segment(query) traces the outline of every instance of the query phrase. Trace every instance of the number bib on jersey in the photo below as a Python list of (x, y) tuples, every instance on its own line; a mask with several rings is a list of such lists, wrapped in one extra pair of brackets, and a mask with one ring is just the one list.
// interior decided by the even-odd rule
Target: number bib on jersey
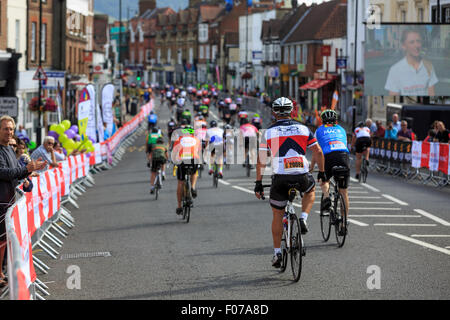
[(289, 158), (285, 158), (284, 161), (284, 168), (286, 172), (291, 171), (292, 171), (305, 168), (304, 167), (303, 158), (301, 157), (293, 157)]

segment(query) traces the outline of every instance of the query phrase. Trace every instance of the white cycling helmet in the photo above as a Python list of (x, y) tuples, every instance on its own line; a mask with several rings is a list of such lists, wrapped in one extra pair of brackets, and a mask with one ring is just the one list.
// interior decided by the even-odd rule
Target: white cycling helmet
[(293, 109), (293, 104), (291, 100), (287, 98), (283, 97), (282, 97), (275, 100), (272, 105), (272, 112), (280, 116), (286, 116), (290, 115)]

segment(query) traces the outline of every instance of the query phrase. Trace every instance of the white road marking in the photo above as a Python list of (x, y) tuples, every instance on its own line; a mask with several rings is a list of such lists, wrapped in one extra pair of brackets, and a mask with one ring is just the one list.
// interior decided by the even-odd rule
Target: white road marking
[(351, 217), (359, 217), (376, 218), (419, 218), (423, 216), (418, 215), (348, 215)]
[(219, 181), (218, 179), (219, 183), (221, 183), (225, 185), (229, 185), (231, 184), (227, 182), (219, 179)]
[(400, 226), (417, 227), (434, 227), (438, 225), (434, 224), (398, 224), (380, 223), (376, 223), (378, 224), (374, 224), (374, 226)]
[[(382, 202), (366, 201), (352, 201), (350, 198), (350, 205), (355, 204), (394, 204), (394, 202)], [(318, 201), (313, 202), (316, 204), (320, 204), (322, 202)]]
[(352, 199), (381, 199), (381, 197), (373, 196), (375, 197), (367, 196), (351, 196), (349, 197), (350, 201)]
[(445, 226), (450, 226), (450, 223), (440, 218), (435, 216), (432, 214), (425, 211), (421, 209), (414, 209), (414, 211), (424, 216), (441, 224)]
[(234, 188), (238, 190), (243, 191), (250, 194), (254, 194), (254, 192), (244, 188), (242, 188), (238, 186), (231, 186)]
[(349, 210), (371, 210), (388, 211), (398, 211), (402, 209), (400, 208), (383, 208), (365, 207), (352, 207), (350, 206)]
[(369, 226), (368, 224), (357, 221), (353, 219), (348, 219), (348, 221), (359, 226)]
[(408, 237), (400, 234), (394, 233), (387, 233), (388, 235), (407, 241), (417, 244), (426, 248), (438, 251), (445, 254), (450, 255), (450, 250), (433, 245), (425, 242)]
[(425, 238), (429, 237), (430, 238), (450, 238), (450, 235), (440, 235), (434, 234), (436, 235), (419, 235), (413, 234), (415, 235), (411, 235), (411, 237), (416, 238)]
[(408, 203), (407, 203), (396, 198), (392, 196), (386, 194), (382, 194), (382, 196), (401, 205), (404, 206), (408, 206)]
[(379, 192), (381, 191), (376, 188), (365, 183), (361, 183), (361, 185), (365, 187), (374, 192)]

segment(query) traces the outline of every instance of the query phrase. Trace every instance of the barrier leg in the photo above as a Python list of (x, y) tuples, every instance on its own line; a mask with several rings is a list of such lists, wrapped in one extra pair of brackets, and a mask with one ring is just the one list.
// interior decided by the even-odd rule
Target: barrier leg
[(65, 225), (71, 229), (75, 226), (74, 225), (63, 217), (60, 217), (60, 221), (64, 223)]
[(35, 294), (37, 299), (44, 301), (46, 300), (40, 295), (36, 292)]
[(5, 287), (3, 291), (2, 291), (0, 295), (0, 299), (4, 299), (9, 293), (9, 287), (7, 287), (9, 286)]
[(36, 282), (35, 283), (35, 288), (37, 289), (45, 295), (48, 296), (50, 295), (47, 291)]
[(40, 264), (36, 263), (35, 259), (37, 258), (33, 257), (33, 262), (34, 266), (38, 269), (44, 274), (48, 274), (47, 270), (44, 269), (46, 268), (43, 268)]
[(51, 228), (57, 232), (58, 234), (64, 238), (66, 238), (68, 234), (66, 231), (57, 224), (55, 223), (54, 222), (51, 226)]
[(57, 260), (57, 257), (48, 249), (43, 245), (43, 241), (42, 240), (36, 245), (39, 247), (46, 253), (51, 257), (56, 260)]
[(50, 267), (49, 267), (39, 259), (37, 257), (33, 256), (33, 262), (35, 262), (40, 265), (43, 269), (48, 270), (50, 270)]
[(43, 288), (47, 290), (49, 289), (48, 286), (47, 286), (41, 281), (37, 278), (36, 279), (36, 283), (38, 284)]
[(54, 236), (47, 230), (44, 234), (43, 236), (47, 237), (47, 238), (59, 248), (61, 248), (63, 244), (61, 241)]

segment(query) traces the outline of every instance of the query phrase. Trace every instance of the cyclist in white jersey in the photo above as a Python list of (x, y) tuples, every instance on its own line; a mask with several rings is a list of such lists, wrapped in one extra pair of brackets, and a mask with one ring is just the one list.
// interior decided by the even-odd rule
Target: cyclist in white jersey
[(314, 203), (315, 197), (315, 180), (309, 172), (309, 163), (305, 155), (307, 148), (311, 149), (319, 167), (318, 180), (323, 184), (326, 180), (324, 165), (324, 157), (321, 149), (313, 135), (307, 127), (298, 122), (291, 119), (290, 115), (293, 109), (293, 104), (291, 100), (283, 97), (276, 100), (272, 106), (272, 111), (278, 121), (267, 129), (260, 143), (257, 170), (257, 177), (254, 191), (256, 196), (259, 200), (264, 194), (262, 179), (268, 157), (272, 159), (272, 183), (270, 193), (270, 203), (273, 212), (272, 231), (274, 250), (272, 266), (278, 269), (281, 265), (281, 241), (283, 230), (282, 220), (289, 197), (289, 189), (293, 186), (304, 195), (302, 199), (302, 213), (300, 221), (302, 235), (308, 232), (306, 221)]
[[(359, 179), (361, 168), (362, 161), (366, 161), (366, 166), (369, 166), (369, 161), (371, 142), (371, 135), (370, 128), (366, 127), (363, 122), (360, 122), (355, 130), (353, 134), (351, 147), (356, 149), (356, 164), (355, 162), (356, 170), (356, 179)], [(364, 155), (364, 160), (362, 159)]]
[(211, 152), (209, 161), (208, 162), (209, 175), (212, 175), (214, 171), (213, 172), (212, 166), (214, 163), (214, 158), (216, 158), (216, 163), (218, 167), (219, 175), (220, 179), (224, 178), (223, 177), (223, 156), (224, 130), (217, 126), (217, 122), (213, 120), (210, 123), (210, 127), (206, 133), (206, 147), (210, 149), (209, 151)]

